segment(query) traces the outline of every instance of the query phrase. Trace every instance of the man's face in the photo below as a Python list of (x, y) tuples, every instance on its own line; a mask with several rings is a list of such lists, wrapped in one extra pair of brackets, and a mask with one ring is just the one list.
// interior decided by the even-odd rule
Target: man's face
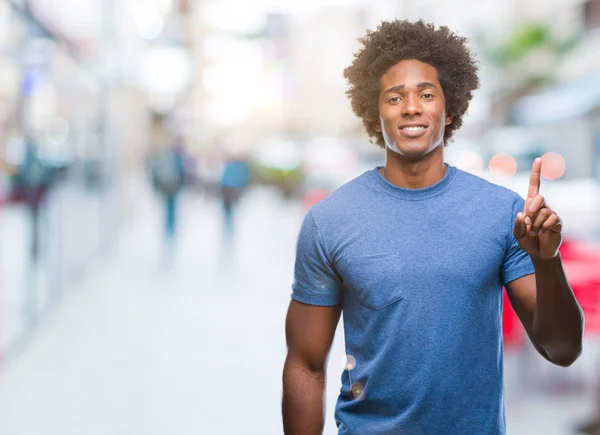
[(450, 124), (451, 120), (446, 114), (445, 107), (445, 99), (436, 69), (431, 65), (415, 60), (404, 60), (391, 67), (380, 79), (381, 88), (379, 100), (380, 125), (376, 126), (377, 130), (382, 132), (387, 147), (393, 151), (412, 160), (417, 159), (426, 155), (437, 147), (443, 144), (443, 138), (446, 125)]

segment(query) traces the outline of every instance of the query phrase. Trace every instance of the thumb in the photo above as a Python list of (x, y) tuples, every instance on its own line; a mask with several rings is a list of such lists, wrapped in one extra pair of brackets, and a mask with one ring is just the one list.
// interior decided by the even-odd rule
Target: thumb
[(525, 215), (523, 212), (519, 212), (515, 221), (513, 229), (513, 233), (516, 239), (520, 239), (521, 238), (525, 235), (527, 231), (527, 227), (524, 221), (525, 217)]

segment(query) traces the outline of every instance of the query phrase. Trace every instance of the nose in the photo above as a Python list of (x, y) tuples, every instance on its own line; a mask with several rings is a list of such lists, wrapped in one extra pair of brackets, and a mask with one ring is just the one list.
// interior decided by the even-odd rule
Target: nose
[(410, 95), (405, 98), (404, 103), (402, 107), (402, 115), (407, 117), (411, 117), (423, 114), (422, 113), (422, 108), (420, 100), (418, 96)]

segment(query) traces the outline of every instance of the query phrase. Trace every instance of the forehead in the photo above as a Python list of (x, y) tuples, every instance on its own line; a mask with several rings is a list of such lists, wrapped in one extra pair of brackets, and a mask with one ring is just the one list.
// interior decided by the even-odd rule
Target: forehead
[(386, 89), (391, 86), (402, 85), (409, 87), (416, 87), (417, 84), (423, 82), (431, 82), (439, 86), (438, 75), (436, 68), (429, 64), (416, 60), (403, 60), (388, 69), (381, 78), (381, 88)]

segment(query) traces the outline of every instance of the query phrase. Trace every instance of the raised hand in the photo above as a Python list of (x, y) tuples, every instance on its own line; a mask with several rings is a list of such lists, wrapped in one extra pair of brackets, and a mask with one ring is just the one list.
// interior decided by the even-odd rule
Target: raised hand
[(514, 235), (522, 249), (526, 252), (534, 259), (550, 259), (556, 256), (562, 241), (562, 221), (558, 215), (547, 205), (543, 196), (539, 194), (542, 159), (536, 158), (533, 165), (530, 177), (529, 188), (523, 212), (519, 212), (516, 219), (513, 230)]

